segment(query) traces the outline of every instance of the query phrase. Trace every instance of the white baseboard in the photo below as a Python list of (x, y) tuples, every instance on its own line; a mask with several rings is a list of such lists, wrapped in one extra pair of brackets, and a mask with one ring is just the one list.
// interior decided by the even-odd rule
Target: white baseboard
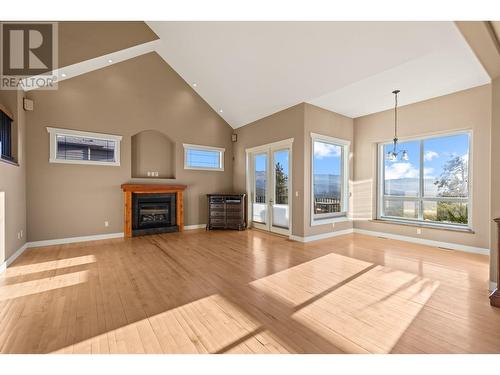
[[(26, 242), (26, 246), (30, 248), (57, 245), (73, 243), (82, 242), (101, 240), (109, 239), (120, 238), (124, 237), (124, 232), (115, 233), (96, 235), (85, 236), (65, 238), (48, 240), (35, 241), (27, 243)], [(189, 225), (184, 227), (185, 230), (192, 230), (196, 229), (205, 228), (207, 224), (199, 224), (195, 225)]]
[(349, 229), (331, 232), (315, 235), (302, 237), (302, 236), (291, 235), (290, 234), (289, 239), (300, 242), (306, 243), (310, 242), (324, 239), (343, 235), (353, 233), (353, 229), (351, 228)]
[(490, 255), (490, 250), (486, 248), (482, 248), (452, 243), (443, 242), (407, 236), (397, 235), (384, 232), (371, 231), (362, 229), (355, 228), (353, 233), (358, 233), (372, 236), (381, 237), (415, 243), (425, 245), (455, 250), (472, 253), (486, 255)]
[(29, 246), (29, 245), (30, 244), (26, 243), (13, 254), (1, 265), (0, 266), (0, 274), (4, 272), (8, 266), (14, 262)]
[(184, 226), (184, 230), (189, 230), (200, 229), (204, 229), (206, 228), (206, 224), (196, 224), (194, 225), (186, 225)]
[[(379, 232), (366, 230), (354, 228), (304, 237), (300, 236), (290, 235), (288, 239), (305, 243), (334, 237), (354, 233), (358, 233), (372, 236), (381, 237), (409, 242), (431, 246), (444, 248), (478, 254), (489, 255), (491, 251), (488, 249), (438, 241), (424, 239), (392, 234), (384, 232)], [(76, 237), (48, 240), (30, 242), (26, 243), (2, 264), (0, 266), (0, 273), (4, 272), (7, 267), (28, 248), (65, 244), (81, 242), (120, 238), (124, 237), (124, 232), (116, 233)], [(188, 225), (183, 228), (186, 230), (203, 229), (207, 224), (196, 224), (194, 225)], [(490, 290), (496, 289), (496, 283), (490, 281)]]
[(430, 246), (443, 248), (478, 254), (486, 255), (490, 255), (490, 250), (486, 248), (475, 247), (453, 243), (443, 242), (407, 236), (397, 235), (384, 232), (370, 231), (356, 228), (339, 231), (304, 237), (292, 235), (288, 238), (292, 240), (306, 243), (309, 242), (343, 235), (353, 233), (358, 233), (378, 237), (382, 237), (397, 240), (415, 243)]
[(114, 233), (107, 234), (95, 235), (76, 237), (48, 240), (29, 242), (28, 245), (29, 248), (47, 246), (65, 244), (92, 241), (110, 239), (116, 238), (120, 238), (124, 237), (124, 232)]

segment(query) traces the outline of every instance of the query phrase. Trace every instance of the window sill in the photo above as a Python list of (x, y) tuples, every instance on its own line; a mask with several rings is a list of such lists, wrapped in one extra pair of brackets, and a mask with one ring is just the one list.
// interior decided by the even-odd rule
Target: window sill
[(402, 221), (386, 219), (371, 219), (370, 222), (386, 224), (399, 225), (412, 227), (419, 228), (431, 229), (436, 230), (443, 230), (457, 232), (472, 234), (476, 234), (473, 230), (469, 228), (464, 228), (432, 224), (428, 223), (413, 223)]
[(224, 172), (224, 168), (212, 168), (194, 167), (189, 167), (185, 166), (184, 169), (187, 170), (205, 171), (211, 171), (220, 172)]
[(48, 163), (59, 164), (63, 164), (84, 165), (105, 166), (120, 166), (120, 162), (101, 162), (97, 161), (81, 160), (70, 160), (56, 159), (50, 158)]
[(0, 162), (2, 162), (10, 165), (19, 167), (19, 163), (15, 161), (7, 160), (9, 159), (0, 158)]
[(311, 222), (311, 226), (318, 226), (328, 224), (343, 222), (353, 221), (346, 216), (337, 216), (339, 217), (335, 217), (324, 219), (318, 219), (314, 220), (314, 218)]

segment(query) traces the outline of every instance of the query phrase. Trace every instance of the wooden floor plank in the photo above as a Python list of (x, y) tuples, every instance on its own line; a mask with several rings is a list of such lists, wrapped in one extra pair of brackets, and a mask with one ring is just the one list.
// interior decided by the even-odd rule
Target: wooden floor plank
[(305, 244), (255, 230), (241, 231), (195, 231), (62, 245), (27, 250), (0, 277), (0, 353), (361, 353), (500, 353), (500, 330), (491, 329), (500, 325), (500, 310), (488, 305), (488, 257), (356, 234), (346, 235)]

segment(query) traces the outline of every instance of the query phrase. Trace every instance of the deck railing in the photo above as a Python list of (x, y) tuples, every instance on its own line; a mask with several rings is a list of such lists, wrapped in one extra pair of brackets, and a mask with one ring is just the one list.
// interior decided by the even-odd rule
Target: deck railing
[(339, 198), (321, 197), (315, 197), (314, 204), (314, 211), (316, 214), (329, 213), (341, 212), (341, 202)]
[[(339, 198), (323, 197), (315, 197), (314, 204), (314, 210), (316, 214), (324, 213), (328, 213), (341, 212), (341, 202)], [(279, 195), (274, 203), (279, 204), (288, 204), (288, 195)], [(255, 198), (255, 203), (264, 204), (266, 203), (266, 199), (265, 195), (258, 194)]]

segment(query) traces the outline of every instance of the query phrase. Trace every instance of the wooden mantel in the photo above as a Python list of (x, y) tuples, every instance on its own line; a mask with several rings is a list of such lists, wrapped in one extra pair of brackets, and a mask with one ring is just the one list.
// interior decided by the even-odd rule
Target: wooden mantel
[(497, 283), (496, 288), (491, 294), (489, 298), (490, 298), (490, 303), (491, 305), (496, 307), (500, 307), (500, 253), (500, 218), (497, 218), (493, 220), (497, 223), (498, 233), (498, 245), (497, 250), (498, 248), (497, 255), (497, 277), (496, 281)]
[(126, 238), (132, 237), (132, 194), (163, 193), (176, 193), (176, 221), (180, 231), (183, 231), (184, 226), (183, 217), (183, 193), (187, 186), (185, 185), (148, 184), (122, 184), (121, 187), (124, 193), (124, 233)]

